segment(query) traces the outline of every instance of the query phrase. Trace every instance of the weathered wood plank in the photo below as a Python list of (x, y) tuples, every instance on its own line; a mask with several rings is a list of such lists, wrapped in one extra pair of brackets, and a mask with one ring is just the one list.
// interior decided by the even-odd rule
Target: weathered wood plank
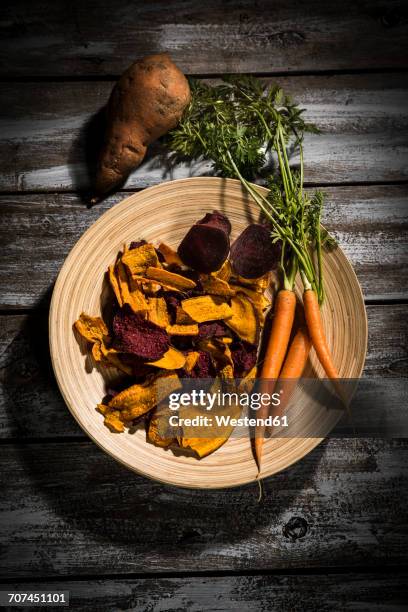
[(78, 612), (96, 609), (100, 612), (119, 610), (126, 612), (145, 610), (160, 612), (179, 610), (230, 612), (238, 609), (243, 612), (266, 612), (274, 611), (311, 612), (357, 609), (362, 612), (388, 612), (392, 609), (402, 609), (408, 602), (406, 592), (407, 574), (350, 574), (313, 575), (301, 574), (294, 576), (247, 575), (227, 576), (133, 579), (115, 579), (53, 582), (45, 587), (44, 583), (15, 583), (2, 586), (2, 590), (39, 591), (49, 588), (56, 590), (68, 590), (70, 594), (70, 605)]
[[(51, 287), (68, 252), (85, 230), (107, 209), (126, 195), (122, 192), (90, 210), (86, 209), (78, 197), (71, 194), (58, 194), (6, 195), (0, 196), (0, 252), (3, 262), (0, 272), (0, 308), (26, 308), (48, 303)], [(408, 208), (407, 203), (408, 185), (400, 186), (344, 187), (326, 188), (327, 202), (323, 221), (336, 236), (356, 270), (366, 298), (406, 298), (408, 283), (408, 237), (407, 230)]]
[[(50, 362), (48, 344), (47, 312), (24, 315), (0, 316), (0, 438), (5, 439), (9, 438), (20, 439), (75, 436), (79, 438), (85, 437), (82, 431), (71, 416), (59, 393), (54, 379)], [(371, 377), (391, 378), (408, 375), (408, 305), (388, 305), (386, 306), (368, 306), (369, 338), (368, 351), (364, 375)], [(389, 403), (394, 400), (390, 396)]]
[[(305, 148), (306, 181), (316, 183), (335, 183), (406, 180), (408, 176), (408, 148), (405, 136), (408, 124), (408, 76), (403, 74), (282, 78), (276, 79), (306, 110), (306, 116), (322, 129), (322, 134), (307, 136)], [(3, 85), (0, 94), (0, 160), (1, 168), (0, 191), (87, 190), (90, 185), (90, 177), (103, 130), (102, 114), (98, 112), (106, 102), (112, 87), (112, 82), (89, 82), (55, 83), (17, 83)], [(190, 165), (172, 165), (156, 146), (152, 146), (148, 159), (130, 177), (127, 183), (128, 188), (144, 187), (169, 179), (202, 174), (210, 171), (209, 165), (203, 162)]]
[(167, 1), (148, 2), (123, 0), (66, 4), (63, 0), (34, 2), (22, 1), (4, 6), (0, 31), (2, 43), (0, 57), (0, 73), (7, 76), (58, 75), (95, 75), (118, 74), (133, 60), (145, 54), (168, 51), (187, 73), (262, 72), (308, 70), (358, 69), (407, 66), (407, 37), (406, 4), (398, 1), (384, 3), (378, 0), (358, 3), (346, 0), (340, 6), (337, 2), (314, 0), (304, 3), (262, 0), (255, 4), (249, 0), (225, 5), (214, 0), (203, 3), (194, 0), (171, 2), (171, 11)]
[(0, 480), (2, 495), (0, 521), (0, 559), (1, 575), (13, 580), (29, 576), (34, 580), (38, 577), (80, 575), (95, 575), (166, 571), (233, 570), (290, 568), (379, 566), (403, 563), (406, 559), (408, 525), (406, 511), (408, 500), (408, 441), (332, 440), (323, 444), (292, 468), (265, 481), (265, 497), (258, 503), (258, 485), (220, 491), (186, 490), (162, 485), (136, 475), (116, 463), (91, 443), (2, 445), (0, 456)]

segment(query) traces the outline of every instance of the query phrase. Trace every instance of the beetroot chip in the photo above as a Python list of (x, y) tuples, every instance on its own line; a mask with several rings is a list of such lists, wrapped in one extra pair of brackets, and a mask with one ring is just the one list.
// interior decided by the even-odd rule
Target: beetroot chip
[(234, 368), (234, 373), (235, 377), (239, 378), (245, 375), (248, 371), (252, 369), (256, 363), (257, 353), (257, 346), (243, 341), (239, 342), (233, 344), (231, 351)]
[(147, 241), (143, 239), (142, 239), (138, 241), (133, 241), (130, 243), (129, 250), (132, 250), (144, 245), (147, 244)]
[(219, 269), (227, 258), (230, 246), (229, 239), (229, 235), (231, 228), (230, 222), (225, 216), (215, 210), (213, 213), (209, 213), (189, 230), (179, 246), (178, 253), (184, 264), (200, 272), (205, 273), (211, 272)]
[(198, 325), (199, 329), (199, 339), (217, 337), (222, 337), (230, 335), (230, 331), (228, 327), (221, 321), (213, 321), (209, 322), (205, 322)]
[(228, 218), (220, 212), (215, 210), (211, 213), (207, 213), (201, 220), (196, 223), (199, 224), (203, 224), (221, 229), (223, 231), (229, 236), (231, 232), (231, 224)]
[(272, 243), (270, 231), (266, 226), (259, 224), (251, 224), (242, 232), (232, 245), (230, 256), (234, 270), (239, 275), (245, 278), (257, 278), (263, 275), (267, 272), (277, 267), (280, 257), (281, 251), (281, 247), (280, 243)]
[(113, 319), (114, 343), (115, 348), (123, 352), (132, 354), (143, 359), (152, 361), (160, 358), (167, 350), (169, 346), (169, 338), (166, 331), (152, 322), (147, 320), (140, 316), (135, 314), (127, 308), (121, 308), (115, 315)]
[(212, 378), (216, 376), (216, 371), (211, 359), (210, 354), (204, 351), (200, 351), (200, 354), (196, 364), (190, 374), (190, 378)]

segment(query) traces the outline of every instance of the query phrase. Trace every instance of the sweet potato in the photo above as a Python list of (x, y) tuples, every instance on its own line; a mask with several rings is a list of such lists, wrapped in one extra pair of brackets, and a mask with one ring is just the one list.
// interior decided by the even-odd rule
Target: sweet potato
[(95, 189), (96, 196), (92, 201), (97, 201), (100, 197), (116, 188), (126, 180), (131, 171), (142, 162), (148, 145), (176, 126), (190, 100), (190, 91), (188, 81), (184, 75), (171, 60), (167, 54), (159, 54), (145, 57), (132, 64), (123, 74), (113, 89), (107, 106), (105, 142), (101, 154), (97, 170)]

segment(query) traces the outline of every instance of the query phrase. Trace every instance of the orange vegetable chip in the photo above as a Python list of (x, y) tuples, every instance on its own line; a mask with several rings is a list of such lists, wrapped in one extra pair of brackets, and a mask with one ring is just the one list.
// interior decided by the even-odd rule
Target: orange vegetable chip
[[(222, 446), (229, 438), (234, 428), (232, 425), (217, 425), (217, 426), (212, 425), (200, 427), (200, 437), (195, 437), (197, 430), (194, 426), (189, 427), (183, 426), (181, 435), (177, 436), (177, 440), (180, 447), (184, 449), (189, 449), (195, 453), (200, 459), (210, 454)], [(218, 414), (228, 416), (231, 418), (238, 418), (241, 413), (241, 406), (234, 404), (216, 412)], [(183, 419), (192, 418), (203, 413), (196, 407), (190, 406), (180, 411), (180, 415)]]
[(159, 268), (161, 267), (156, 251), (153, 245), (148, 243), (127, 251), (122, 256), (122, 261), (129, 271), (131, 275), (138, 275), (144, 276), (148, 268), (151, 266)]
[(217, 278), (225, 281), (228, 282), (231, 276), (232, 272), (232, 267), (230, 262), (227, 258), (220, 269), (216, 271), (211, 273), (211, 276), (213, 276)]
[(163, 256), (167, 264), (172, 265), (177, 265), (183, 267), (184, 265), (180, 257), (177, 252), (165, 243), (160, 243), (158, 249)]
[(250, 287), (254, 290), (262, 293), (266, 290), (269, 285), (271, 280), (271, 276), (270, 271), (264, 275), (260, 277), (252, 279), (248, 279), (237, 275), (235, 278), (234, 282), (241, 285)]
[(231, 299), (232, 316), (224, 322), (240, 337), (240, 338), (252, 344), (256, 344), (258, 337), (259, 326), (258, 321), (254, 307), (248, 297), (239, 293)]
[(104, 425), (109, 428), (112, 432), (117, 433), (122, 433), (124, 430), (124, 424), (121, 418), (121, 414), (119, 410), (114, 410), (103, 404), (98, 404), (97, 408), (104, 416)]
[(229, 285), (226, 281), (222, 279), (212, 275), (200, 275), (200, 281), (202, 285), (204, 291), (209, 294), (222, 296), (227, 297), (232, 297), (235, 293), (235, 289)]
[(147, 434), (147, 440), (152, 443), (159, 447), (166, 448), (176, 441), (176, 439), (172, 437), (165, 437), (160, 434), (160, 430), (165, 430), (168, 425), (168, 419), (171, 413), (170, 409), (163, 409), (159, 407), (155, 409), (149, 423)]
[(161, 358), (153, 362), (148, 362), (148, 365), (168, 370), (174, 370), (179, 369), (184, 367), (186, 359), (182, 352), (179, 351), (173, 347), (170, 347), (164, 354)]
[(181, 291), (191, 289), (197, 285), (194, 281), (179, 274), (174, 273), (164, 269), (151, 266), (147, 270), (145, 274), (146, 277), (170, 289), (173, 289)]
[(161, 327), (166, 328), (170, 323), (170, 319), (165, 299), (162, 297), (148, 297), (149, 312), (147, 314), (147, 318), (152, 322)]
[[(109, 407), (120, 410), (122, 419), (128, 421), (132, 420), (144, 414), (153, 408), (166, 397), (169, 393), (178, 389), (182, 386), (176, 373), (170, 371), (156, 377), (152, 377), (144, 383), (136, 384), (116, 395), (109, 403)], [(167, 384), (159, 385), (156, 383), (160, 378), (165, 379)]]
[(111, 265), (108, 269), (108, 276), (110, 284), (119, 305), (121, 307), (123, 306), (123, 302), (121, 293), (117, 276), (116, 275), (116, 267), (115, 265)]
[(206, 295), (187, 299), (182, 301), (182, 308), (193, 320), (199, 323), (214, 320), (226, 319), (232, 316), (232, 310), (227, 301), (217, 296)]
[(257, 313), (260, 322), (263, 322), (264, 318), (264, 312), (271, 304), (270, 300), (262, 293), (249, 288), (244, 286), (234, 285), (237, 294), (245, 294), (251, 301)]
[(195, 321), (185, 312), (181, 306), (177, 306), (176, 311), (176, 324), (183, 325), (194, 325)]
[(184, 367), (185, 370), (188, 374), (193, 369), (197, 362), (200, 355), (201, 354), (197, 351), (191, 351), (186, 355), (186, 359)]
[(101, 317), (92, 317), (84, 313), (81, 313), (79, 319), (75, 322), (74, 326), (75, 328), (81, 336), (90, 342), (94, 342), (101, 341), (108, 336), (108, 329)]
[(186, 324), (188, 325), (180, 324), (175, 324), (167, 326), (166, 330), (169, 335), (184, 336), (194, 336), (198, 335), (199, 331), (198, 325), (195, 323), (193, 324)]
[(122, 301), (122, 305), (127, 303), (135, 314), (149, 310), (149, 306), (145, 297), (135, 281), (128, 274), (121, 260), (119, 260), (116, 265), (116, 274)]

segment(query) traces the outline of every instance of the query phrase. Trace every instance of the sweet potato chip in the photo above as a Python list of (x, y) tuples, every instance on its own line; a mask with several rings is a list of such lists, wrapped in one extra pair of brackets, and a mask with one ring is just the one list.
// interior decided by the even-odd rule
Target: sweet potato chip
[(230, 261), (227, 259), (223, 264), (220, 269), (215, 271), (211, 273), (211, 275), (227, 282), (229, 281), (232, 273), (232, 267)]
[(123, 306), (123, 302), (121, 293), (117, 276), (116, 275), (116, 267), (115, 265), (111, 265), (108, 269), (108, 276), (111, 287), (115, 295), (117, 301), (120, 307)]
[(149, 306), (144, 295), (136, 283), (130, 275), (128, 275), (127, 271), (121, 260), (119, 260), (116, 265), (116, 272), (117, 280), (121, 297), (122, 305), (128, 304), (134, 313), (145, 312), (149, 310)]
[(163, 256), (165, 262), (169, 265), (176, 265), (182, 267), (183, 263), (180, 257), (177, 252), (165, 243), (160, 243), (158, 250)]
[(104, 322), (100, 317), (92, 317), (82, 312), (78, 320), (73, 324), (78, 333), (85, 339), (90, 342), (94, 342), (101, 341), (108, 336), (109, 332), (107, 327)]
[(149, 297), (148, 300), (149, 310), (147, 316), (148, 320), (165, 329), (170, 323), (170, 317), (167, 308), (166, 300), (162, 297)]
[(180, 324), (173, 324), (175, 325), (170, 325), (165, 329), (169, 335), (180, 336), (197, 336), (199, 332), (198, 325), (196, 324), (186, 324), (188, 325)]
[(183, 309), (191, 318), (199, 323), (214, 320), (222, 320), (232, 316), (232, 310), (227, 301), (221, 297), (215, 296), (206, 295), (183, 300), (181, 304)]
[(177, 306), (176, 309), (176, 313), (175, 320), (176, 324), (183, 325), (193, 325), (197, 323), (186, 313), (181, 306)]
[(264, 318), (264, 312), (271, 304), (270, 300), (262, 293), (254, 290), (248, 287), (237, 285), (232, 285), (238, 294), (241, 293), (247, 295), (251, 301), (257, 313), (260, 322), (263, 322)]
[(186, 362), (186, 358), (183, 353), (174, 348), (175, 347), (170, 346), (169, 348), (160, 359), (153, 362), (148, 362), (148, 365), (168, 370), (174, 370), (179, 369), (184, 367)]
[(189, 351), (185, 357), (185, 361), (184, 370), (188, 373), (190, 373), (197, 363), (198, 360), (200, 356), (200, 352), (196, 351)]
[(151, 266), (147, 269), (145, 274), (146, 278), (150, 279), (172, 290), (184, 291), (189, 289), (193, 289), (196, 285), (194, 281), (179, 274), (174, 273), (164, 269)]
[[(198, 429), (194, 426), (187, 427), (183, 426), (181, 434), (176, 437), (180, 448), (192, 450), (200, 459), (210, 454), (222, 446), (229, 438), (234, 428), (234, 425), (220, 425), (216, 426), (213, 425), (201, 426), (199, 430), (200, 437), (195, 437)], [(232, 418), (239, 418), (241, 411), (241, 406), (233, 404), (222, 410), (217, 410), (217, 414)], [(189, 418), (193, 419), (197, 415), (204, 414), (196, 407), (190, 406), (180, 411), (180, 416), (184, 419)]]
[[(156, 377), (152, 377), (142, 384), (136, 384), (125, 390), (117, 394), (109, 403), (109, 407), (121, 411), (121, 420), (130, 421), (144, 414), (150, 410), (163, 400), (170, 393), (180, 388), (181, 384), (176, 373), (172, 372), (167, 372)], [(165, 380), (166, 384), (160, 385), (157, 383), (160, 378)]]
[(209, 294), (227, 297), (232, 297), (235, 293), (235, 289), (229, 285), (226, 281), (222, 279), (212, 275), (200, 275), (200, 281), (204, 292)]
[(259, 328), (258, 321), (254, 307), (247, 296), (240, 294), (231, 298), (231, 302), (232, 316), (224, 322), (242, 339), (254, 345), (257, 341)]
[(109, 428), (112, 432), (117, 433), (122, 433), (124, 430), (124, 424), (121, 419), (121, 415), (120, 411), (111, 408), (103, 404), (98, 404), (97, 408), (99, 412), (104, 415), (104, 425)]
[(121, 355), (119, 351), (112, 347), (107, 348), (103, 341), (100, 346), (100, 350), (102, 357), (108, 364), (113, 366), (125, 373), (131, 376), (132, 372), (132, 368), (128, 365), (121, 359)]
[(271, 275), (269, 272), (264, 275), (258, 278), (251, 279), (243, 277), (238, 275), (234, 277), (231, 281), (232, 285), (234, 283), (238, 284), (242, 286), (247, 286), (255, 291), (263, 293), (267, 288), (270, 283), (271, 279)]
[(156, 251), (153, 245), (149, 243), (146, 243), (127, 251), (122, 257), (122, 261), (129, 271), (132, 276), (136, 275), (140, 276), (144, 276), (147, 269), (151, 266), (159, 268), (161, 267)]
[(172, 443), (176, 442), (176, 438), (172, 437), (164, 437), (160, 434), (160, 430), (165, 430), (168, 423), (168, 417), (172, 414), (168, 408), (164, 410), (160, 408), (156, 408), (150, 420), (147, 433), (147, 440), (155, 445), (160, 447), (165, 448), (169, 447)]

